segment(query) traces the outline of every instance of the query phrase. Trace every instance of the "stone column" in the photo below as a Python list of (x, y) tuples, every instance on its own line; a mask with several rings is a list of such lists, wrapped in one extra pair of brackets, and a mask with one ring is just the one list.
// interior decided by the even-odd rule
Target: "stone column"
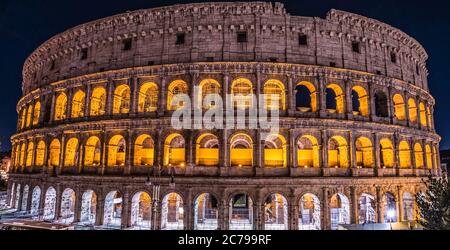
[(323, 169), (327, 169), (329, 168), (328, 163), (328, 137), (327, 132), (328, 131), (324, 130), (322, 131), (321, 132), (321, 149), (322, 156), (321, 158), (323, 159), (322, 164), (320, 167), (322, 168), (322, 174), (325, 175), (325, 170)]
[(186, 133), (187, 137), (186, 152), (186, 166), (191, 167), (193, 167), (194, 166), (193, 147), (195, 147), (195, 144), (193, 136), (193, 131), (191, 130), (187, 130)]
[(84, 104), (85, 108), (84, 115), (86, 118), (90, 116), (90, 111), (91, 97), (92, 93), (91, 95), (92, 88), (91, 84), (87, 83), (86, 88), (85, 105)]
[(124, 175), (130, 175), (131, 171), (132, 165), (134, 165), (134, 136), (132, 131), (128, 131), (125, 136), (126, 142), (126, 148), (125, 153), (126, 151), (125, 159)]
[(398, 203), (397, 201), (398, 207), (398, 220), (396, 221), (400, 222), (404, 221), (403, 201), (402, 194), (401, 186), (397, 186), (397, 193), (398, 199), (397, 197)]
[(61, 150), (60, 154), (59, 165), (57, 171), (56, 170), (57, 175), (61, 174), (64, 166), (65, 155), (66, 147), (65, 136), (66, 135), (62, 134), (61, 143)]
[(381, 193), (381, 188), (382, 187), (378, 186), (376, 188), (376, 203), (377, 219), (377, 223), (383, 223), (383, 221), (384, 221), (382, 217), (383, 217), (382, 209), (381, 204), (382, 200)]
[(291, 75), (287, 75), (288, 86), (288, 90), (287, 94), (288, 96), (288, 112), (289, 116), (291, 116), (295, 114), (296, 110), (296, 92), (293, 84), (293, 80)]
[(129, 79), (129, 83), (131, 95), (130, 94), (131, 101), (130, 115), (136, 115), (138, 112), (138, 106), (139, 90), (138, 81), (137, 77), (134, 76)]
[(49, 159), (50, 152), (50, 148), (49, 148), (51, 143), (50, 138), (46, 137), (45, 139), (46, 149), (44, 153), (44, 160), (43, 169), (43, 173), (48, 173), (48, 169), (50, 168)]
[(128, 190), (125, 190), (123, 196), (122, 202), (121, 225), (121, 229), (125, 229), (130, 227), (131, 225), (130, 211), (129, 210), (130, 206), (129, 202), (130, 203), (129, 195), (130, 195)]
[(162, 76), (160, 84), (160, 89), (159, 104), (158, 115), (160, 116), (164, 116), (164, 114), (167, 109), (167, 85), (166, 87), (167, 82), (167, 78), (166, 76)]
[(71, 119), (72, 117), (72, 110), (73, 89), (69, 89), (68, 91), (68, 95), (67, 99), (68, 98), (67, 102), (66, 106), (67, 104), (66, 110), (67, 114), (66, 115), (66, 119)]
[(195, 214), (195, 212), (193, 200), (193, 196), (191, 192), (191, 190), (189, 190), (187, 199), (184, 203), (184, 209), (185, 213), (184, 214), (184, 218), (183, 218), (185, 222), (184, 225), (184, 229), (187, 230), (194, 230), (195, 218), (194, 212)]
[(74, 221), (72, 222), (76, 223), (80, 221), (81, 213), (82, 201), (82, 197), (81, 188), (78, 186), (77, 185), (75, 192), (76, 192), (74, 208)]
[(353, 112), (352, 93), (352, 86), (349, 80), (347, 79), (344, 80), (345, 90), (345, 98), (344, 113), (346, 113), (347, 118), (353, 119)]
[(321, 76), (318, 76), (319, 88), (317, 91), (319, 95), (318, 97), (319, 103), (319, 111), (321, 114), (325, 114), (327, 112), (326, 105), (326, 89), (327, 83), (325, 77)]
[(59, 219), (61, 215), (61, 211), (62, 193), (63, 191), (60, 183), (56, 187), (56, 197), (55, 214), (55, 220), (59, 220)]
[(29, 212), (31, 211), (32, 199), (33, 188), (32, 185), (29, 185), (29, 190), (28, 194), (26, 207), (26, 211)]
[(288, 155), (290, 159), (290, 166), (293, 168), (298, 168), (298, 164), (297, 145), (296, 135), (293, 129), (290, 129), (289, 132), (289, 139), (290, 143), (289, 147), (290, 149)]
[(380, 142), (378, 134), (374, 133), (372, 135), (373, 140), (372, 140), (374, 144), (372, 153), (373, 157), (375, 171), (374, 169), (374, 175), (378, 176), (382, 176), (381, 173), (380, 168), (381, 170), (381, 161), (380, 156), (381, 158), (380, 150), (381, 152)]
[(351, 199), (351, 217), (350, 215), (351, 220), (351, 224), (359, 224), (358, 221), (358, 203), (356, 187), (352, 186), (350, 187)]
[[(23, 195), (23, 191), (25, 186), (22, 182), (20, 185), (20, 187), (18, 201), (17, 211), (22, 211), (22, 205)], [(15, 191), (16, 193), (17, 195), (17, 191)]]
[(352, 173), (353, 172), (355, 175), (355, 169), (357, 169), (356, 152), (356, 137), (355, 139), (352, 132), (349, 132), (349, 149), (350, 153), (348, 158), (350, 162), (349, 167), (353, 169)]
[(228, 200), (226, 200), (226, 197), (223, 197), (222, 201), (223, 211), (221, 211), (223, 215), (223, 217), (221, 221), (222, 227), (221, 229), (224, 230), (229, 230), (230, 210), (230, 205)]
[(113, 79), (109, 79), (107, 83), (107, 92), (106, 105), (106, 109), (105, 114), (108, 115), (112, 115), (113, 113), (114, 94), (114, 82), (111, 80)]
[[(51, 104), (50, 117), (49, 124), (52, 124), (54, 121), (56, 100), (56, 94), (58, 93), (54, 92), (52, 95)], [(46, 107), (48, 106), (44, 105), (44, 109), (46, 109)], [(48, 112), (48, 110), (45, 110), (45, 112)]]
[(263, 138), (261, 138), (261, 131), (257, 131), (256, 134), (256, 150), (254, 150), (254, 156), (256, 151), (256, 157), (254, 157), (254, 161), (256, 160), (255, 167), (259, 168), (263, 168), (264, 166), (264, 147)]
[(409, 128), (412, 124), (410, 120), (409, 108), (408, 101), (409, 99), (406, 91), (404, 91), (403, 94), (404, 98), (404, 102), (406, 118), (406, 123)]
[(389, 85), (388, 88), (387, 98), (388, 112), (388, 116), (390, 120), (390, 124), (393, 124), (395, 114), (394, 109), (393, 100), (391, 95), (392, 93), (392, 86)]
[(222, 130), (222, 154), (220, 155), (223, 155), (223, 162), (221, 162), (225, 168), (229, 167), (230, 165), (230, 155), (228, 139), (228, 131), (229, 130), (226, 129)]
[(329, 204), (330, 202), (328, 194), (328, 189), (327, 187), (323, 187), (322, 190), (323, 195), (323, 199), (321, 203), (322, 218), (322, 229), (325, 230), (329, 230), (331, 229)]
[(102, 144), (101, 148), (102, 156), (100, 161), (99, 174), (102, 175), (103, 175), (106, 168), (108, 164), (108, 140), (107, 142), (108, 137), (106, 132), (103, 132), (102, 137)]
[(103, 225), (104, 217), (104, 211), (105, 199), (102, 193), (99, 193), (97, 197), (96, 214), (96, 218), (95, 224), (96, 226), (100, 226)]

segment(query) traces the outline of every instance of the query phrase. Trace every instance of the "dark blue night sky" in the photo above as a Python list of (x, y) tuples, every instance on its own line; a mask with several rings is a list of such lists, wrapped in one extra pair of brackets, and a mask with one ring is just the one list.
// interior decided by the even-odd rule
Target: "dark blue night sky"
[[(4, 140), (3, 150), (10, 150), (9, 138), (15, 132), (17, 117), (15, 106), (21, 95), (21, 73), (23, 62), (30, 53), (41, 44), (54, 35), (79, 24), (130, 10), (155, 7), (179, 3), (202, 2), (198, 0), (182, 1), (133, 0), (0, 0), (0, 48), (1, 52), (0, 63), (1, 86), (0, 95), (0, 112), (1, 116), (0, 133)], [(435, 119), (437, 131), (443, 138), (441, 145), (441, 149), (450, 148), (450, 92), (450, 83), (446, 74), (450, 74), (450, 5), (449, 1), (381, 0), (372, 1), (354, 0), (304, 0), (286, 1), (278, 0), (284, 3), (287, 10), (291, 15), (316, 16), (324, 18), (327, 12), (332, 8), (348, 11), (380, 20), (402, 30), (416, 39), (424, 46), (429, 55), (428, 68), (430, 72), (429, 80), (431, 91), (437, 102), (435, 110)]]

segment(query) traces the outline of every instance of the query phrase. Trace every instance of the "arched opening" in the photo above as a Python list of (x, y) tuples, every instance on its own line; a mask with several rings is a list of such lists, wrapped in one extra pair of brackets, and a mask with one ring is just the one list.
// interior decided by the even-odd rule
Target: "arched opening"
[(230, 141), (230, 162), (232, 167), (253, 167), (253, 142), (250, 136), (246, 134), (240, 133), (233, 136)]
[(403, 212), (404, 210), (403, 216), (404, 216), (403, 220), (406, 221), (415, 221), (415, 212), (414, 205), (415, 201), (413, 196), (409, 193), (408, 192), (404, 192), (403, 195)]
[(339, 193), (332, 196), (330, 206), (331, 227), (332, 231), (338, 229), (338, 226), (344, 224), (342, 225), (350, 224), (350, 207), (348, 198), (344, 195)]
[(360, 137), (356, 140), (355, 144), (356, 154), (356, 163), (358, 167), (371, 168), (372, 168), (374, 163), (373, 158), (373, 148), (372, 143), (369, 138), (364, 137)]
[(124, 166), (125, 164), (126, 150), (126, 142), (122, 135), (114, 135), (110, 140), (108, 146), (108, 166)]
[(38, 166), (43, 166), (44, 164), (44, 159), (46, 150), (46, 146), (44, 140), (43, 142), (42, 140), (38, 142), (36, 150), (35, 159), (35, 165)]
[(56, 191), (53, 187), (49, 187), (46, 192), (45, 196), (44, 211), (43, 216), (43, 220), (47, 221), (51, 221), (55, 219), (56, 215)]
[(104, 210), (104, 215), (103, 226), (114, 228), (120, 228), (121, 226), (121, 218), (123, 202), (122, 195), (120, 192), (116, 191), (112, 191), (107, 194), (107, 195), (105, 199)]
[(232, 197), (230, 201), (229, 230), (253, 230), (253, 203), (251, 198), (247, 194), (241, 193), (242, 194), (237, 194)]
[(41, 105), (42, 104), (38, 101), (37, 101), (34, 106), (33, 117), (33, 125), (38, 125), (40, 117)]
[[(205, 79), (200, 82), (199, 87), (200, 87), (199, 98), (198, 102), (199, 108), (204, 108), (202, 109), (208, 110), (215, 107), (217, 104), (217, 99), (221, 98), (220, 95), (221, 87), (219, 83), (216, 80), (212, 79)], [(209, 95), (214, 95), (213, 101), (214, 99), (215, 101), (205, 103), (205, 99), (208, 97), (209, 100), (208, 94)]]
[(286, 140), (282, 135), (276, 134), (271, 134), (265, 139), (264, 144), (264, 166), (267, 167), (283, 168), (287, 167), (287, 144)]
[(171, 83), (170, 84), (168, 88), (167, 103), (167, 108), (170, 112), (171, 111), (177, 110), (182, 108), (187, 104), (183, 102), (185, 101), (180, 100), (180, 101), (176, 103), (172, 103), (177, 95), (188, 95), (188, 86), (186, 82), (182, 80), (176, 80)]
[(21, 166), (25, 166), (25, 158), (26, 154), (25, 147), (26, 149), (26, 144), (25, 142), (21, 144), (20, 153), (20, 160), (19, 165)]
[(150, 196), (147, 192), (139, 192), (134, 195), (132, 199), (131, 210), (131, 226), (138, 229), (143, 229), (147, 230), (151, 229), (152, 204), (152, 200)]
[(378, 91), (375, 95), (375, 112), (377, 117), (389, 117), (388, 104), (388, 99), (386, 95), (383, 91)]
[(26, 127), (29, 127), (30, 126), (32, 122), (32, 118), (33, 106), (30, 104), (28, 107), (27, 112), (26, 123)]
[(288, 226), (289, 222), (288, 217), (288, 204), (286, 199), (283, 195), (279, 194), (272, 194), (266, 198), (264, 205), (265, 222), (264, 227), (265, 230), (288, 230)]
[(399, 159), (400, 167), (403, 168), (410, 168), (411, 166), (411, 155), (410, 148), (409, 144), (405, 141), (401, 141), (399, 145)]
[(331, 138), (330, 138), (328, 142), (328, 167), (333, 168), (347, 168), (348, 166), (348, 147), (346, 139), (340, 136), (335, 136)]
[(14, 166), (16, 170), (20, 165), (20, 145), (18, 145), (15, 147), (14, 156)]
[(402, 120), (402, 121), (406, 119), (405, 103), (403, 97), (399, 94), (395, 94), (393, 97), (394, 108), (395, 116), (398, 120)]
[(33, 142), (29, 142), (28, 144), (26, 158), (26, 167), (31, 167), (32, 163), (34, 148), (34, 144)]
[(78, 159), (78, 139), (76, 138), (71, 138), (67, 141), (66, 145), (64, 159), (64, 166), (67, 167), (72, 167), (77, 165)]
[(159, 92), (158, 87), (156, 83), (150, 82), (149, 82), (142, 84), (139, 91), (138, 104), (138, 112), (140, 113), (155, 112), (158, 108), (158, 98)]
[(423, 149), (420, 143), (416, 143), (414, 146), (415, 164), (416, 168), (420, 169), (423, 168), (424, 168), (424, 160)]
[(397, 222), (397, 216), (396, 201), (395, 196), (388, 192), (384, 194), (382, 198), (382, 207), (384, 222), (387, 223), (393, 222)]
[(26, 122), (26, 115), (27, 111), (26, 107), (24, 107), (21, 112), (20, 121), (19, 120), (20, 126), (21, 129), (25, 128)]
[(369, 97), (366, 90), (363, 87), (359, 86), (354, 86), (352, 89), (352, 108), (353, 114), (359, 116), (368, 117), (369, 113)]
[(417, 121), (417, 106), (415, 100), (411, 98), (409, 98), (408, 103), (409, 119), (411, 123), (416, 123)]
[(96, 218), (97, 201), (97, 197), (96, 193), (92, 190), (87, 190), (89, 191), (84, 192), (82, 196), (81, 213), (80, 218), (80, 222), (84, 224), (91, 225), (95, 224)]
[(394, 148), (392, 143), (391, 140), (385, 138), (380, 140), (380, 159), (381, 167), (384, 168), (393, 168), (394, 166)]
[(420, 122), (421, 126), (423, 127), (427, 127), (427, 118), (426, 111), (424, 103), (420, 102), (419, 106)]
[(176, 133), (168, 136), (165, 141), (164, 148), (164, 166), (184, 166), (185, 162), (185, 141), (182, 135)]
[(218, 230), (218, 202), (216, 198), (211, 194), (207, 193), (202, 193), (204, 194), (199, 195), (195, 201), (194, 210), (195, 208), (194, 215), (194, 230)]
[(14, 208), (18, 210), (21, 207), (18, 207), (22, 204), (19, 204), (19, 202), (21, 191), (21, 184), (17, 184), (16, 187), (14, 201)]
[(335, 84), (331, 84), (327, 86), (326, 91), (326, 108), (328, 112), (333, 113), (343, 114), (344, 112), (344, 93), (339, 85)]
[(251, 81), (245, 78), (238, 78), (232, 82), (231, 91), (233, 103), (233, 108), (242, 109), (248, 109), (253, 106), (253, 86)]
[(23, 211), (27, 211), (28, 198), (29, 192), (29, 186), (27, 185), (25, 185), (23, 189), (22, 198), (21, 210)]
[(300, 200), (299, 223), (299, 230), (321, 230), (321, 218), (320, 201), (318, 197), (311, 193), (307, 193), (302, 196)]
[(282, 82), (277, 80), (272, 79), (267, 81), (264, 85), (263, 92), (265, 96), (265, 108), (269, 110), (286, 110), (286, 103), (285, 88)]
[(129, 113), (130, 109), (130, 89), (128, 85), (123, 84), (121, 85), (116, 87), (114, 93), (113, 114), (125, 114)]
[(154, 162), (154, 142), (150, 135), (146, 134), (143, 134), (138, 137), (135, 142), (134, 151), (134, 164), (138, 166), (153, 166)]
[(304, 81), (298, 83), (295, 90), (296, 106), (297, 110), (301, 112), (316, 112), (317, 110), (317, 92), (315, 87), (312, 83)]
[(426, 165), (428, 169), (432, 169), (433, 167), (432, 158), (432, 154), (430, 145), (426, 144), (425, 148), (426, 160)]
[(84, 154), (84, 166), (90, 167), (91, 166), (98, 166), (100, 165), (101, 155), (101, 146), (100, 139), (96, 136), (90, 136), (86, 142), (84, 150), (85, 150)]
[(201, 166), (217, 166), (219, 163), (219, 142), (218, 138), (215, 135), (208, 133), (200, 135), (196, 142), (196, 165)]
[(85, 114), (85, 101), (86, 95), (84, 91), (78, 90), (73, 97), (72, 102), (72, 111), (71, 118), (76, 118), (83, 117)]
[(315, 167), (313, 168), (318, 168), (319, 166), (319, 155), (320, 153), (317, 139), (313, 136), (309, 135), (304, 135), (298, 139), (297, 144), (297, 162), (298, 166), (306, 168)]
[(65, 119), (67, 114), (67, 101), (68, 101), (67, 97), (65, 93), (60, 93), (56, 99), (55, 107), (55, 111), (54, 116), (55, 121), (57, 121)]
[(104, 87), (95, 87), (93, 91), (91, 96), (90, 105), (90, 116), (98, 116), (103, 115), (105, 114), (106, 106), (106, 91)]
[(359, 224), (377, 223), (376, 216), (376, 205), (374, 196), (371, 195), (366, 193), (364, 193), (360, 195), (358, 206), (359, 204), (358, 210), (359, 220)]
[(74, 220), (75, 208), (75, 204), (76, 196), (74, 190), (68, 188), (67, 187), (62, 194), (61, 203), (61, 222), (65, 224), (71, 224)]
[(54, 167), (58, 167), (59, 165), (60, 155), (61, 151), (61, 147), (60, 143), (58, 139), (54, 139), (51, 143), (50, 145), (49, 164), (50, 166)]
[(41, 192), (41, 188), (39, 186), (35, 186), (32, 193), (31, 207), (30, 212), (31, 215), (38, 215), (40, 207)]
[(184, 230), (184, 214), (183, 199), (179, 194), (175, 193), (168, 193), (164, 198), (162, 202), (161, 223), (161, 230)]

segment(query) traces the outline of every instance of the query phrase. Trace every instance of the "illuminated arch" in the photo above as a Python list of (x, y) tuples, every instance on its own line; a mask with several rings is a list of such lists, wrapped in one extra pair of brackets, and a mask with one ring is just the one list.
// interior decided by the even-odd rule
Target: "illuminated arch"
[(20, 165), (20, 152), (21, 146), (18, 144), (15, 148), (15, 156), (14, 154), (15, 158), (14, 163), (15, 167), (19, 167)]
[(377, 117), (387, 117), (389, 116), (389, 112), (388, 99), (386, 95), (383, 91), (379, 91), (375, 93), (375, 112)]
[(362, 193), (359, 199), (358, 206), (359, 224), (362, 224), (377, 223), (376, 216), (376, 201), (375, 197), (370, 194), (364, 193)]
[(395, 117), (399, 120), (405, 120), (406, 118), (405, 104), (404, 101), (403, 97), (399, 94), (395, 94), (393, 97), (394, 109)]
[(60, 93), (56, 99), (55, 109), (54, 118), (57, 121), (65, 119), (67, 115), (67, 104), (68, 100), (66, 94), (64, 93)]
[(305, 193), (301, 198), (299, 202), (300, 211), (299, 212), (299, 221), (298, 225), (300, 230), (321, 230), (321, 213), (320, 202), (319, 198), (315, 195), (310, 193)]
[(125, 164), (126, 150), (126, 142), (123, 136), (121, 135), (115, 135), (109, 140), (108, 147), (108, 166), (112, 167), (115, 166), (124, 166)]
[(344, 102), (345, 98), (344, 97), (344, 93), (342, 89), (339, 85), (335, 84), (329, 84), (326, 89), (326, 107), (329, 112), (334, 113), (343, 114), (344, 112)]
[(331, 229), (336, 230), (340, 224), (350, 224), (350, 204), (349, 199), (343, 194), (339, 193), (332, 196), (330, 204)]
[(229, 205), (230, 209), (229, 210), (229, 230), (253, 230), (253, 202), (250, 196), (244, 193), (240, 193), (234, 195), (230, 200)]
[(157, 110), (158, 106), (158, 98), (159, 92), (157, 84), (153, 82), (149, 82), (142, 84), (139, 91), (138, 104), (138, 112), (141, 113), (150, 112), (154, 112)]
[(426, 161), (426, 165), (428, 169), (432, 169), (433, 168), (432, 157), (432, 153), (431, 148), (429, 144), (426, 144), (425, 149)]
[(26, 122), (26, 127), (29, 127), (32, 123), (32, 117), (33, 109), (33, 105), (30, 104), (28, 107), (27, 111)]
[(280, 167), (284, 168), (287, 167), (287, 144), (286, 140), (282, 135), (278, 134), (271, 134), (265, 138), (264, 149), (264, 167)]
[(176, 110), (182, 108), (186, 105), (183, 101), (181, 101), (177, 103), (172, 103), (176, 95), (180, 95), (185, 94), (183, 95), (188, 95), (188, 86), (186, 82), (182, 80), (175, 80), (169, 84), (167, 96), (167, 110), (171, 111)]
[(33, 117), (33, 125), (37, 125), (39, 123), (41, 107), (41, 103), (38, 101), (37, 101), (34, 106)]
[(30, 167), (32, 165), (32, 161), (34, 150), (34, 144), (33, 142), (29, 142), (28, 144), (27, 151), (26, 163), (26, 167)]
[(153, 166), (154, 162), (154, 142), (150, 135), (146, 134), (142, 134), (136, 139), (134, 149), (134, 164), (138, 166)]
[(35, 161), (35, 165), (38, 166), (43, 166), (44, 164), (44, 160), (46, 149), (46, 145), (44, 141), (42, 140), (38, 142), (36, 150)]
[(69, 188), (68, 188), (63, 191), (61, 198), (61, 207), (60, 214), (61, 218), (60, 219), (62, 223), (67, 224), (71, 224), (74, 220), (75, 211), (75, 207), (76, 195), (74, 190)]
[(419, 105), (420, 122), (420, 123), (423, 127), (427, 127), (427, 118), (425, 106), (423, 102), (420, 102)]
[(415, 164), (416, 168), (424, 168), (424, 158), (422, 145), (419, 143), (415, 143), (414, 148)]
[(131, 226), (138, 229), (151, 229), (152, 206), (152, 200), (150, 196), (147, 192), (138, 192), (132, 197), (131, 208)]
[(179, 194), (175, 193), (168, 193), (163, 199), (162, 203), (161, 224), (161, 230), (184, 230), (184, 214), (183, 199)]
[(76, 138), (71, 138), (67, 141), (65, 149), (64, 162), (64, 166), (67, 167), (71, 167), (77, 165), (78, 159), (78, 139)]
[(357, 166), (359, 166), (367, 168), (373, 167), (374, 162), (373, 155), (373, 146), (371, 140), (366, 137), (360, 137), (356, 140), (355, 144), (356, 152), (356, 162)]
[(411, 156), (410, 147), (407, 141), (401, 141), (399, 144), (399, 163), (401, 168), (410, 168), (411, 166)]
[(384, 223), (397, 222), (397, 209), (396, 200), (394, 195), (388, 192), (387, 192), (382, 196), (381, 206), (383, 217), (383, 221)]
[(250, 136), (246, 134), (242, 133), (238, 133), (231, 137), (230, 142), (230, 160), (231, 166), (236, 167), (253, 166), (253, 142)]
[(57, 198), (56, 191), (53, 187), (49, 187), (46, 192), (45, 194), (45, 198), (43, 215), (43, 219), (46, 220), (54, 220), (56, 216), (56, 200)]
[(175, 133), (170, 135), (166, 138), (164, 145), (164, 166), (184, 166), (185, 164), (185, 140), (182, 135), (178, 134), (179, 133)]
[(105, 198), (104, 209), (103, 225), (108, 227), (115, 228), (119, 228), (121, 227), (122, 217), (123, 198), (121, 193), (117, 191), (110, 191)]
[(97, 201), (97, 197), (96, 193), (92, 190), (87, 190), (87, 191), (83, 193), (82, 197), (81, 206), (80, 218), (80, 222), (84, 224), (94, 224), (96, 219)]
[(298, 139), (297, 144), (297, 162), (298, 166), (307, 168), (311, 167), (318, 168), (319, 166), (319, 155), (320, 155), (318, 142), (316, 138), (314, 136), (308, 135), (304, 135)]
[(417, 108), (416, 101), (414, 99), (410, 98), (408, 100), (408, 106), (409, 118), (410, 122), (415, 123), (417, 122)]
[(21, 112), (20, 115), (21, 113), (20, 120), (20, 125), (21, 129), (25, 128), (26, 122), (26, 117), (27, 111), (26, 107), (24, 107)]
[(22, 143), (20, 151), (20, 166), (24, 166), (25, 164), (25, 156), (26, 152), (25, 151), (26, 145), (25, 141), (24, 143)]
[(390, 168), (394, 167), (394, 158), (395, 160), (394, 152), (394, 148), (392, 143), (391, 140), (384, 138), (380, 140), (380, 159), (381, 167), (386, 168)]
[(90, 137), (89, 137), (85, 144), (84, 161), (84, 166), (96, 166), (100, 165), (101, 155), (101, 143), (100, 139), (96, 136), (92, 136)]
[(354, 86), (352, 89), (353, 111), (354, 115), (358, 115), (366, 117), (368, 117), (369, 113), (369, 97), (366, 90), (361, 86)]
[(200, 89), (198, 97), (198, 108), (202, 108), (207, 110), (212, 108), (216, 105), (217, 101), (214, 102), (216, 103), (204, 103), (205, 98), (209, 95), (216, 95), (217, 98), (220, 94), (221, 88), (221, 86), (218, 81), (217, 81), (213, 79), (205, 79), (200, 82), (199, 87)]
[(328, 166), (330, 167), (341, 168), (347, 168), (349, 163), (348, 158), (348, 146), (347, 142), (345, 138), (341, 136), (334, 136), (328, 140)]
[(130, 109), (130, 88), (127, 84), (123, 84), (116, 87), (114, 93), (113, 114), (124, 114), (129, 113)]
[(194, 230), (218, 230), (218, 212), (219, 214), (218, 207), (219, 209), (217, 198), (216, 200), (215, 196), (209, 193), (202, 193), (196, 198), (194, 205)]
[(298, 111), (305, 112), (316, 112), (317, 110), (317, 92), (315, 87), (312, 83), (304, 81), (298, 83), (295, 90), (296, 92), (296, 107)]
[(75, 118), (82, 117), (85, 115), (85, 99), (86, 95), (84, 91), (78, 90), (74, 95), (72, 101), (72, 111), (71, 118)]
[(267, 197), (264, 204), (264, 230), (288, 230), (289, 225), (288, 210), (288, 203), (286, 198), (282, 194), (276, 193)]
[(266, 81), (264, 85), (263, 93), (266, 95), (265, 100), (265, 108), (269, 110), (286, 110), (286, 101), (285, 88), (282, 82), (278, 80), (271, 79), (267, 81)]
[(244, 78), (238, 78), (233, 81), (231, 87), (231, 92), (233, 100), (233, 106), (234, 108), (243, 109), (247, 109), (253, 106), (253, 86), (252, 82), (248, 79)]
[(219, 142), (218, 137), (213, 134), (209, 133), (205, 133), (198, 137), (197, 141), (196, 142), (196, 165), (205, 166), (217, 166), (219, 162)]
[(105, 114), (106, 106), (106, 91), (104, 87), (96, 87), (92, 92), (91, 96), (90, 105), (90, 116), (98, 116), (103, 115)]

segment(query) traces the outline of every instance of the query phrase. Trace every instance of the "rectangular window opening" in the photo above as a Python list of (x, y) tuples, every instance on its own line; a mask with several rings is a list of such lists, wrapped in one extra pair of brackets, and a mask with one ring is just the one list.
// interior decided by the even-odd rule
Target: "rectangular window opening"
[(352, 43), (352, 48), (353, 52), (358, 53), (362, 52), (360, 50), (360, 42), (355, 41), (353, 42)]
[(87, 48), (83, 48), (81, 51), (81, 60), (83, 60), (87, 59), (88, 55), (88, 50)]
[(176, 35), (176, 44), (179, 45), (184, 44), (185, 42), (185, 33), (180, 33)]
[(247, 41), (247, 32), (238, 32), (237, 35), (237, 42), (240, 43), (246, 43)]
[(126, 38), (128, 39), (124, 39), (123, 42), (123, 50), (126, 51), (131, 50), (132, 46), (132, 39), (130, 38)]
[(308, 45), (308, 40), (307, 35), (303, 34), (299, 34), (299, 45), (304, 46)]

